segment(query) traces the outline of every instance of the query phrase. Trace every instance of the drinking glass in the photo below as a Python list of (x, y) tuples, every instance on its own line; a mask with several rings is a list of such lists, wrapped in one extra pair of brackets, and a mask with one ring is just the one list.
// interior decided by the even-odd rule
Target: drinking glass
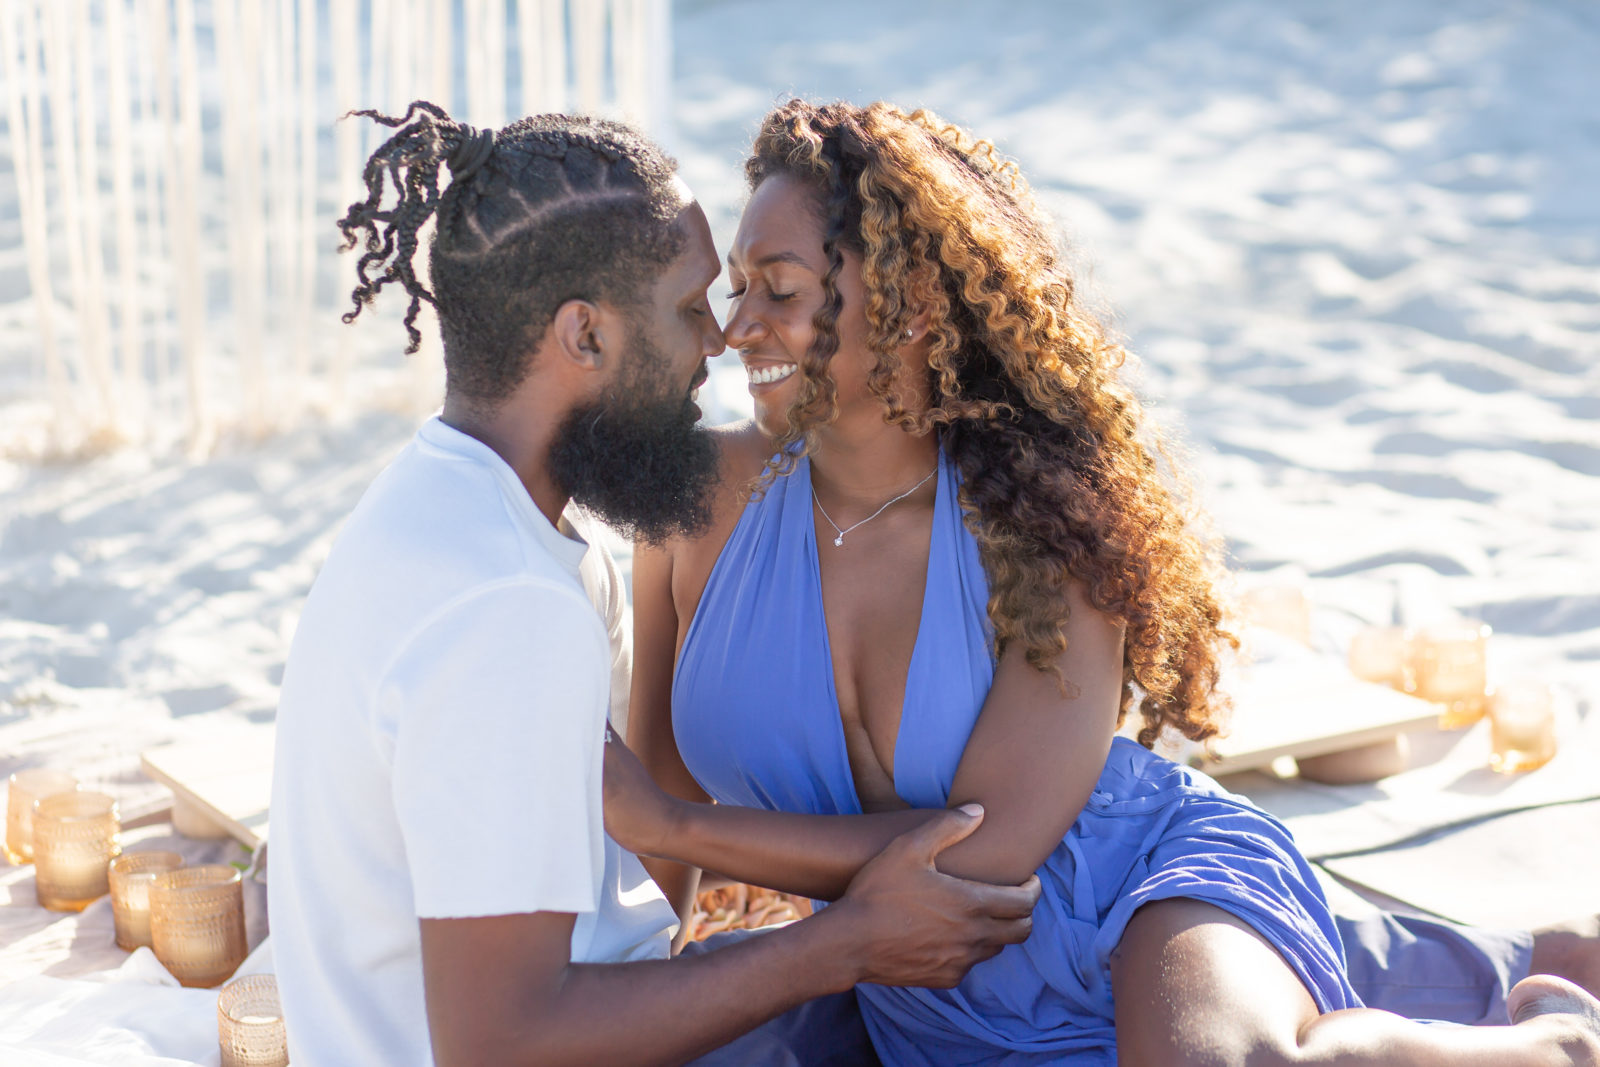
[(204, 865), (159, 873), (151, 884), (149, 896), (153, 952), (173, 976), (185, 987), (215, 987), (232, 975), (247, 955), (240, 870), (226, 865)]
[(1358, 631), (1353, 638), (1348, 651), (1347, 662), (1352, 674), (1366, 681), (1389, 686), (1404, 693), (1415, 689), (1415, 678), (1412, 666), (1412, 648), (1415, 637), (1409, 629), (1396, 626), (1371, 626)]
[(1304, 645), (1311, 645), (1311, 605), (1303, 586), (1286, 584), (1259, 587), (1244, 594), (1241, 599), (1244, 615), (1248, 621), (1265, 629), (1285, 635)]
[(1556, 752), (1554, 701), (1550, 688), (1542, 682), (1523, 681), (1496, 688), (1489, 701), (1489, 714), (1491, 722), (1491, 769), (1500, 773), (1514, 773), (1536, 769), (1549, 762)]
[(1420, 698), (1444, 705), (1439, 723), (1440, 729), (1452, 729), (1468, 725), (1482, 719), (1487, 707), (1487, 643), (1492, 631), (1486, 624), (1465, 622), (1455, 625), (1425, 629), (1418, 634), (1412, 661), (1415, 674), (1415, 693)]
[(127, 951), (152, 944), (149, 895), (150, 887), (158, 874), (182, 868), (185, 861), (180, 854), (168, 851), (144, 851), (124, 854), (111, 862), (108, 872), (117, 945)]
[(35, 802), (33, 818), (33, 846), (38, 902), (47, 909), (58, 911), (79, 911), (109, 891), (108, 863), (120, 853), (120, 825), (117, 801), (105, 793), (76, 790), (44, 797)]
[(217, 1011), (222, 1067), (285, 1067), (289, 1064), (286, 1035), (275, 978), (264, 974), (239, 978), (225, 986), (219, 995)]
[(43, 797), (77, 790), (79, 782), (73, 776), (61, 771), (44, 768), (37, 768), (17, 772), (9, 777), (4, 851), (11, 864), (22, 865), (33, 861), (32, 831), (34, 803)]

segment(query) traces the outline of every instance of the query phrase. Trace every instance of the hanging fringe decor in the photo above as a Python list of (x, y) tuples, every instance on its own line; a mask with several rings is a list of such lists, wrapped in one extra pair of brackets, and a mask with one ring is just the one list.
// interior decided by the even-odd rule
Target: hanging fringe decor
[[(126, 445), (208, 452), (221, 435), (255, 439), (285, 428), (309, 412), (343, 412), (373, 400), (352, 388), (361, 349), (337, 317), (348, 290), (333, 220), (358, 193), (361, 164), (377, 142), (371, 124), (333, 121), (355, 107), (401, 111), (412, 98), (432, 99), (474, 125), (498, 127), (517, 115), (575, 108), (627, 120), (663, 137), (670, 0), (5, 0), (0, 11), (0, 164), (14, 174), (15, 201), (0, 204), (0, 216), (18, 218), (27, 286), (12, 315), (27, 327), (26, 344), (0, 342), (0, 456), (36, 457), (84, 454)], [(412, 393), (436, 390), (437, 371), (423, 353)]]

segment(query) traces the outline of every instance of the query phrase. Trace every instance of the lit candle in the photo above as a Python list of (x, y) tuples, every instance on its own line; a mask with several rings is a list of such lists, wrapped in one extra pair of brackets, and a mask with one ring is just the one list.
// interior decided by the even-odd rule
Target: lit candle
[(47, 796), (35, 802), (33, 828), (36, 889), (40, 905), (56, 911), (79, 911), (109, 891), (108, 863), (120, 852), (120, 824), (116, 799), (104, 793), (80, 791)]
[(76, 790), (79, 782), (71, 775), (57, 770), (38, 768), (16, 772), (9, 779), (4, 851), (12, 864), (20, 865), (33, 862), (33, 809), (35, 802), (43, 797)]
[(149, 896), (149, 889), (157, 875), (166, 871), (180, 869), (184, 863), (183, 856), (171, 851), (146, 851), (125, 854), (111, 862), (108, 873), (112, 900), (116, 943), (123, 949), (131, 951), (139, 947), (152, 945)]
[(1501, 773), (1513, 773), (1535, 769), (1549, 762), (1556, 753), (1554, 702), (1550, 688), (1541, 682), (1525, 681), (1497, 688), (1489, 702), (1491, 725), (1491, 769)]
[(1452, 729), (1468, 725), (1482, 718), (1487, 708), (1487, 642), (1492, 630), (1485, 624), (1463, 622), (1456, 625), (1423, 630), (1418, 635), (1412, 659), (1416, 695), (1426, 700), (1444, 705), (1439, 724), (1441, 729)]

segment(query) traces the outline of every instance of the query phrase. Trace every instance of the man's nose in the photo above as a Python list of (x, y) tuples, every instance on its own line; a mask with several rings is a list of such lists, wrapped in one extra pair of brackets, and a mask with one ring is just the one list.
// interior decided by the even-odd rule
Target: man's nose
[(714, 316), (709, 319), (709, 326), (703, 339), (702, 352), (707, 359), (721, 355), (727, 348), (727, 342), (724, 329), (718, 325)]

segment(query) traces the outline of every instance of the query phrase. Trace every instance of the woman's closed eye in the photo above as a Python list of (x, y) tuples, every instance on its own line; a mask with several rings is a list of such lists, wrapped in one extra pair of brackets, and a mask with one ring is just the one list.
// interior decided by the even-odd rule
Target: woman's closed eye
[[(798, 294), (793, 292), (781, 293), (769, 289), (768, 294), (769, 299), (775, 302), (783, 302), (794, 298)], [(745, 296), (746, 290), (740, 289), (731, 291), (726, 294), (728, 300), (741, 299)]]

